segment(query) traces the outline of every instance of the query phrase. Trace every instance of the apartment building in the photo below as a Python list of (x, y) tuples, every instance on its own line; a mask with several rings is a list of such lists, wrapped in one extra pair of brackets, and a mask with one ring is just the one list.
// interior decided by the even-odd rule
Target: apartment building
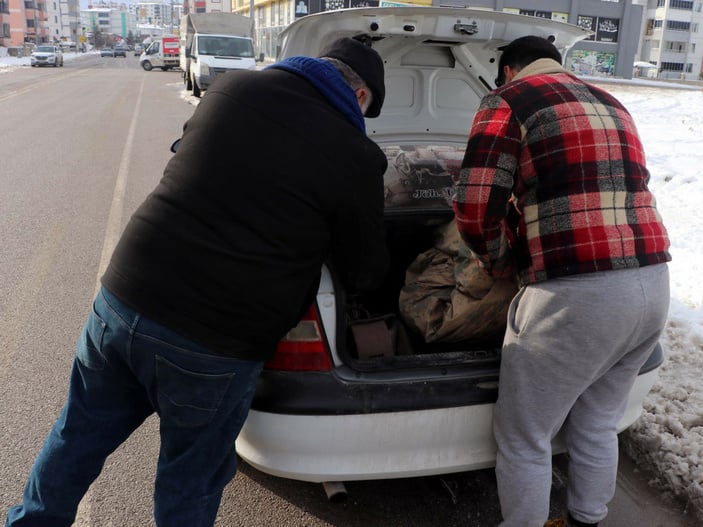
[(9, 46), (20, 46), (26, 43), (43, 43), (49, 41), (49, 31), (47, 23), (47, 15), (46, 4), (40, 0), (9, 0), (7, 18), (9, 21)]
[(50, 40), (57, 42), (70, 43), (76, 44), (81, 33), (80, 28), (80, 7), (79, 0), (45, 0), (47, 9), (47, 23), (49, 36)]
[(643, 73), (647, 76), (665, 79), (698, 80), (703, 79), (703, 0), (646, 0), (646, 10), (643, 22), (641, 46), (639, 53), (639, 61), (652, 64), (656, 68), (647, 68)]
[(184, 10), (184, 4), (180, 2), (137, 2), (128, 5), (128, 9), (136, 18), (138, 26), (151, 26), (162, 27), (168, 31), (172, 32), (179, 27), (179, 22)]
[(94, 28), (98, 28), (102, 34), (115, 36), (125, 39), (131, 35), (134, 36), (138, 34), (137, 29), (136, 17), (129, 12), (126, 4), (114, 4), (109, 7), (91, 7), (81, 11), (81, 25), (85, 30), (86, 34), (92, 33)]
[(79, 31), (79, 0), (0, 0), (0, 46), (8, 48), (20, 47), (26, 44), (38, 44), (52, 42), (69, 44), (76, 41)]
[(0, 0), (0, 47), (11, 47), (11, 34), (10, 17), (9, 0)]

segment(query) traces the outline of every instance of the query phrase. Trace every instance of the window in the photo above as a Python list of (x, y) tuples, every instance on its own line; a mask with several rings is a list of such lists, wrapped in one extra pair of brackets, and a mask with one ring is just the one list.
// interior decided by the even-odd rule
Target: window
[(661, 28), (663, 25), (663, 20), (655, 19), (652, 25), (653, 28)]
[(665, 7), (666, 3), (666, 0), (657, 0), (657, 7)]
[(671, 20), (667, 20), (666, 28), (670, 30), (681, 31), (689, 31), (690, 29), (691, 23), (682, 21)]
[(663, 62), (662, 61), (660, 71), (664, 71), (683, 72), (684, 68), (684, 64), (682, 63), (668, 62)]
[(688, 10), (692, 10), (693, 8), (693, 1), (685, 0), (671, 0), (670, 7), (673, 9)]
[(8, 22), (7, 24), (3, 24), (0, 28), (0, 36), (9, 38), (11, 36), (10, 33), (10, 25)]
[(678, 53), (682, 53), (686, 52), (687, 43), (683, 42), (671, 41), (667, 41), (665, 47), (666, 51)]
[(691, 24), (691, 32), (693, 33), (697, 33), (699, 30), (699, 23), (696, 22)]

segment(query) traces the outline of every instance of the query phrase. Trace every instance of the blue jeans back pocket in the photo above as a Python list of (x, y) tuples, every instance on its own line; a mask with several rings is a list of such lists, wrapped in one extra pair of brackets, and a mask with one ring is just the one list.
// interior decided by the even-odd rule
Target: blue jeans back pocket
[(159, 407), (158, 411), (162, 420), (181, 427), (197, 427), (207, 425), (215, 416), (229, 388), (235, 373), (213, 374), (199, 373), (186, 370), (158, 355), (154, 358), (156, 362), (156, 375), (157, 398)]
[(103, 371), (106, 365), (106, 360), (100, 351), (106, 327), (106, 323), (99, 317), (94, 307), (82, 331), (77, 343), (76, 358), (86, 367), (95, 371)]

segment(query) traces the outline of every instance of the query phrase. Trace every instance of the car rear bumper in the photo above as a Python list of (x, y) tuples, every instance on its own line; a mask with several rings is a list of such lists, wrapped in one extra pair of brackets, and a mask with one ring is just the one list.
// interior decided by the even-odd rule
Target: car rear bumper
[[(341, 481), (413, 477), (480, 469), (493, 466), (495, 461), (495, 445), (492, 432), (493, 403), (466, 406), (412, 411), (347, 415), (301, 415), (279, 414), (257, 410), (251, 411), (236, 443), (237, 453), (249, 464), (262, 471), (276, 476), (312, 482)], [(631, 391), (626, 412), (620, 423), (620, 431), (628, 427), (641, 415), (643, 399), (656, 381), (658, 375), (656, 368), (639, 375)], [(564, 450), (558, 437), (554, 444), (555, 454)]]

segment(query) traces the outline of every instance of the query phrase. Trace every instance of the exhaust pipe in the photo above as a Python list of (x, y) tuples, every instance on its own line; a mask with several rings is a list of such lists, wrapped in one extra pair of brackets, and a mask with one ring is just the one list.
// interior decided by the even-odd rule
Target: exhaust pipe
[(325, 492), (329, 501), (333, 503), (342, 503), (346, 501), (348, 495), (345, 487), (344, 482), (322, 482), (322, 485)]

